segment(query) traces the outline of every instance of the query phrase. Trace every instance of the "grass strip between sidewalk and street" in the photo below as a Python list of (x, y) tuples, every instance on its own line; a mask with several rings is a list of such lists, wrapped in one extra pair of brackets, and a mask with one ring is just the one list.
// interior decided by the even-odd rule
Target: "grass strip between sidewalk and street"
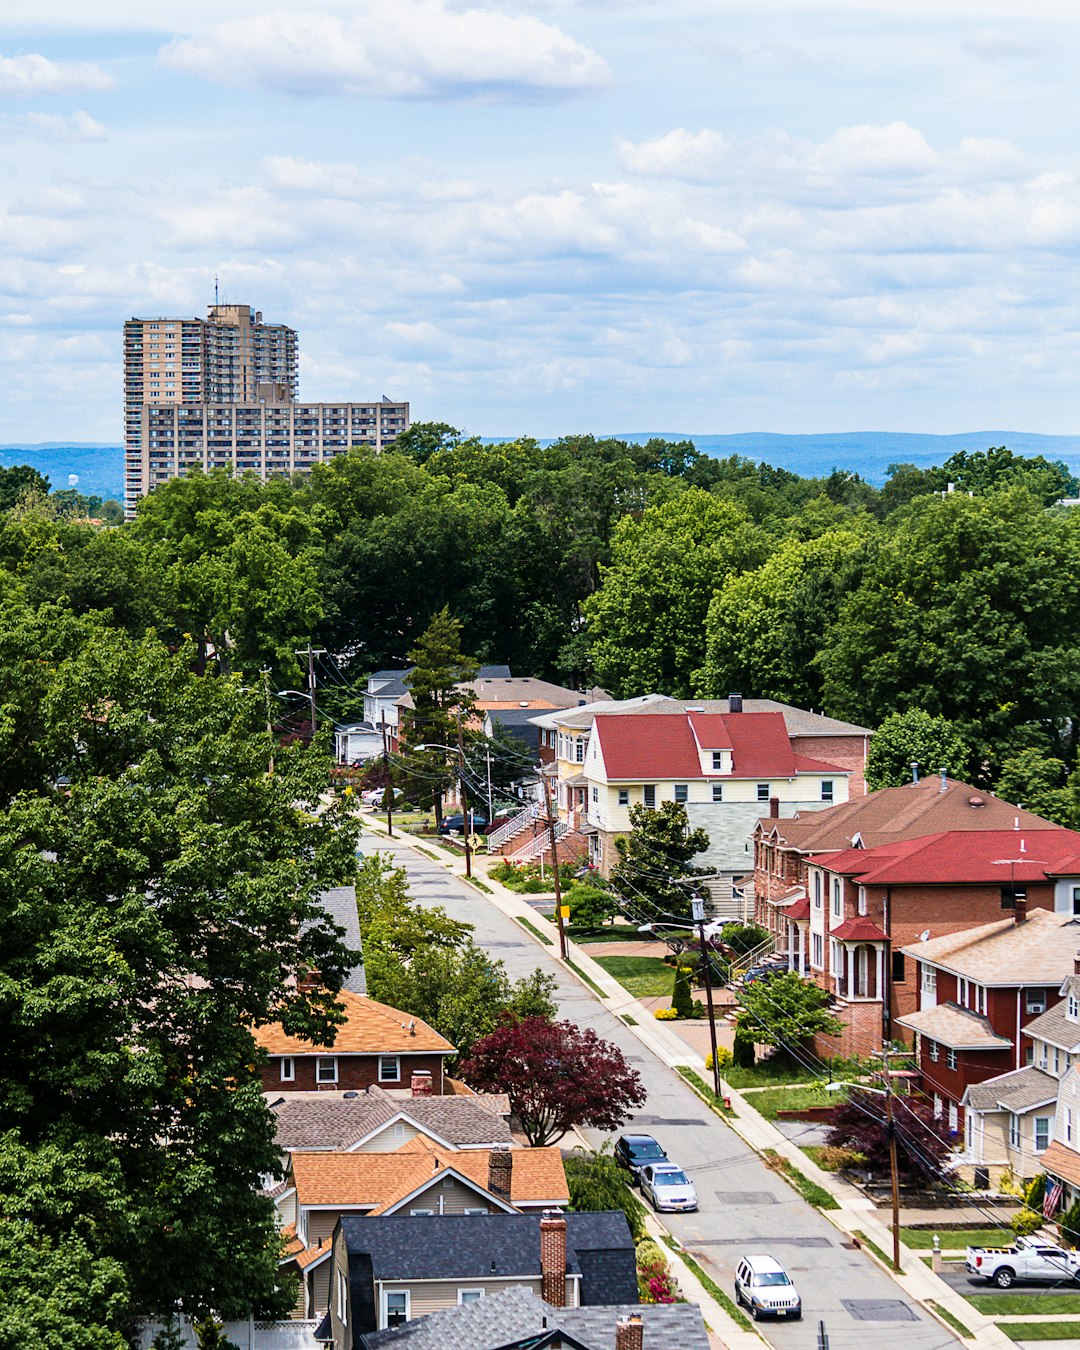
[(517, 922), (529, 931), (539, 940), (547, 946), (554, 946), (553, 939), (545, 934), (527, 919), (520, 916), (515, 916)]
[(891, 1258), (861, 1230), (852, 1230), (852, 1236), (858, 1239), (861, 1245), (869, 1250), (891, 1270), (892, 1266)]
[(433, 861), (440, 862), (441, 860), (435, 854), (424, 848), (418, 845), (414, 845), (414, 851), (419, 853)]
[(937, 1229), (901, 1227), (901, 1238), (905, 1245), (911, 1250), (932, 1250), (934, 1233), (940, 1238), (940, 1245), (943, 1250), (963, 1250), (969, 1246), (1004, 1246), (1013, 1240), (1013, 1234), (1007, 1227), (999, 1228)]
[(566, 966), (572, 971), (595, 992), (598, 997), (606, 999), (607, 995), (586, 973), (568, 958), (565, 962)]
[(1036, 1322), (998, 1323), (997, 1328), (1013, 1341), (1076, 1341), (1080, 1324), (1073, 1322), (1053, 1322)]
[(956, 1331), (961, 1336), (967, 1338), (973, 1338), (973, 1333), (956, 1317), (936, 1300), (928, 1299), (927, 1306), (931, 1307), (937, 1315)]
[(706, 1102), (717, 1114), (726, 1119), (737, 1118), (736, 1112), (731, 1107), (726, 1107), (721, 1099), (717, 1098), (715, 1093), (712, 1089), (695, 1071), (684, 1065), (676, 1065), (676, 1070)]
[(682, 1261), (686, 1264), (709, 1294), (724, 1310), (741, 1329), (751, 1332), (755, 1331), (754, 1326), (732, 1299), (715, 1282), (675, 1239), (667, 1234), (661, 1234), (662, 1241), (673, 1251), (677, 1253)]
[(822, 1210), (835, 1210), (840, 1208), (840, 1204), (831, 1193), (805, 1176), (785, 1157), (773, 1149), (763, 1149), (762, 1156), (768, 1165), (792, 1185), (808, 1203)]
[(468, 879), (469, 883), (477, 889), (489, 895), (494, 895), (493, 889), (483, 881), (475, 877)]
[[(997, 1293), (991, 1294), (965, 1293), (964, 1297), (979, 1311), (991, 1316), (1001, 1316), (1030, 1314), (1035, 1310), (1032, 1295)], [(1040, 1293), (1037, 1299), (1037, 1306), (1039, 1314), (1054, 1315), (1080, 1314), (1080, 1294), (1062, 1294)], [(1075, 1329), (1080, 1333), (1080, 1323)]]

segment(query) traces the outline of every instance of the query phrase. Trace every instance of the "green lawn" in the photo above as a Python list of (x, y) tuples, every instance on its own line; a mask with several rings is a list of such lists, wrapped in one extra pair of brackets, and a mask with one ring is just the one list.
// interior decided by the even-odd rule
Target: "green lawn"
[(572, 926), (568, 928), (568, 933), (576, 943), (585, 944), (615, 942), (648, 941), (650, 935), (641, 933), (636, 926), (620, 925), (611, 925), (597, 930), (579, 931)]
[(660, 958), (632, 956), (601, 956), (594, 959), (635, 998), (656, 997), (671, 997), (674, 983), (674, 969), (663, 962)]
[[(942, 1250), (962, 1250), (969, 1246), (1009, 1246), (1013, 1238), (1011, 1230), (1003, 1229), (972, 1228), (953, 1230), (937, 1230)], [(934, 1230), (903, 1228), (901, 1232), (903, 1242), (912, 1250), (932, 1250)]]
[(1013, 1341), (1075, 1341), (1080, 1330), (1080, 1324), (1073, 1322), (1019, 1322), (1015, 1323), (999, 1323), (997, 1328)]
[(767, 1120), (776, 1120), (779, 1109), (800, 1109), (805, 1107), (830, 1106), (838, 1105), (844, 1098), (844, 1092), (828, 1092), (819, 1083), (801, 1086), (780, 1086), (746, 1092), (746, 1102)]
[[(964, 1294), (968, 1301), (978, 1310), (988, 1315), (999, 1316), (1029, 1314), (1036, 1310), (1042, 1315), (1053, 1315), (1080, 1314), (1080, 1294), (1041, 1294), (1034, 1303), (1031, 1295), (1015, 1295), (1003, 1293), (987, 1294)], [(1080, 1325), (1075, 1330), (1080, 1331)]]

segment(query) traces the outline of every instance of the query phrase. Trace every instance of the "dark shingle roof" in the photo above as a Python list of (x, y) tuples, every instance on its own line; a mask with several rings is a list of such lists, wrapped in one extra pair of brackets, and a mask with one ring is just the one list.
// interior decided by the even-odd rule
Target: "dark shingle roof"
[[(351, 1098), (331, 1094), (314, 1097), (287, 1097), (274, 1109), (278, 1145), (285, 1150), (346, 1149), (402, 1114), (449, 1144), (463, 1147), (513, 1142), (511, 1132), (502, 1118), (473, 1099), (454, 1096), (394, 1097), (375, 1086)], [(388, 1145), (391, 1149), (400, 1145), (400, 1140)]]
[(515, 1350), (547, 1332), (562, 1331), (588, 1350), (614, 1350), (616, 1322), (633, 1313), (642, 1318), (644, 1350), (708, 1350), (709, 1342), (699, 1307), (692, 1304), (653, 1305), (619, 1304), (596, 1308), (568, 1309), (553, 1307), (522, 1286), (515, 1286), (467, 1306), (451, 1308), (425, 1316), (396, 1329), (369, 1333), (360, 1340), (365, 1350), (402, 1346), (410, 1350)]
[(355, 886), (345, 886), (330, 889), (319, 893), (318, 901), (333, 923), (344, 930), (344, 943), (359, 954), (358, 962), (345, 976), (343, 987), (352, 993), (367, 995), (366, 976), (363, 962), (361, 937), (358, 916)]
[[(540, 1277), (540, 1214), (504, 1214), (480, 1216), (438, 1215), (424, 1218), (423, 1241), (419, 1243), (416, 1217), (341, 1216), (342, 1233), (348, 1253), (370, 1255), (375, 1279), (467, 1279), (521, 1277)], [(612, 1288), (613, 1301), (629, 1301), (637, 1292), (633, 1242), (623, 1211), (566, 1214), (568, 1273), (582, 1273), (580, 1252), (612, 1252), (611, 1274), (621, 1271)]]

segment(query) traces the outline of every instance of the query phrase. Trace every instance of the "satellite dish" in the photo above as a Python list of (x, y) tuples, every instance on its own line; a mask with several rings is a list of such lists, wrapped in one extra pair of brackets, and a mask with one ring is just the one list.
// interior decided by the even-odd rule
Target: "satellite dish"
[(926, 928), (919, 936), (919, 942), (925, 942), (929, 940), (930, 934), (930, 930)]

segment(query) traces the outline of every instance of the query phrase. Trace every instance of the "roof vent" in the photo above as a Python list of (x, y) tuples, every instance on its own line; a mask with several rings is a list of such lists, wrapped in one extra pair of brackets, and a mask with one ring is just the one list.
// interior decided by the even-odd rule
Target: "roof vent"
[(528, 700), (520, 700), (519, 703), (519, 707), (526, 708), (530, 706)]
[(985, 801), (981, 796), (973, 795), (968, 800), (968, 805), (973, 808), (981, 808), (985, 806)]
[(689, 706), (684, 710), (688, 713), (699, 713), (704, 714), (705, 710), (703, 706)]
[(349, 1100), (358, 1098), (359, 1094), (356, 1090), (351, 1090), (343, 1093), (343, 1097), (345, 1100)]

